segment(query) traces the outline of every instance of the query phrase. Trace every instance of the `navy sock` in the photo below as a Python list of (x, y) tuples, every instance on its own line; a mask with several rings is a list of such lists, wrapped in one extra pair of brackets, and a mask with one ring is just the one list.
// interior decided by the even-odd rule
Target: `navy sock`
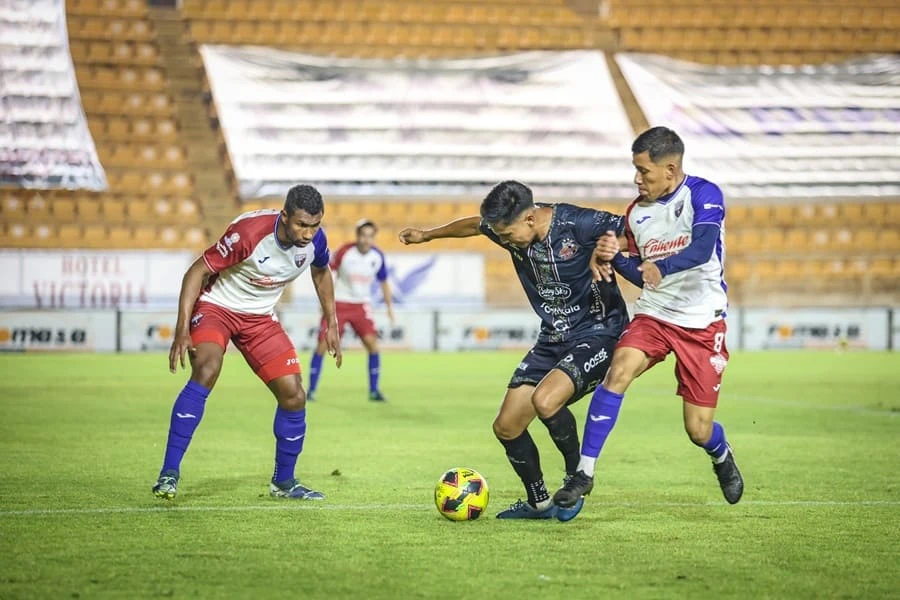
[(273, 429), (276, 440), (275, 470), (272, 478), (273, 482), (279, 482), (294, 479), (297, 459), (302, 450), (306, 432), (305, 409), (293, 412), (286, 411), (278, 407), (275, 414)]
[(324, 356), (314, 352), (311, 359), (309, 384), (307, 392), (310, 394), (314, 392), (317, 387), (321, 371)]
[(706, 443), (702, 445), (703, 448), (711, 458), (717, 462), (724, 458), (727, 452), (727, 444), (723, 427), (717, 422), (713, 423), (711, 438)]
[(191, 441), (193, 435), (202, 418), (206, 401), (211, 391), (199, 383), (190, 380), (184, 387), (176, 399), (171, 413), (170, 426), (162, 471), (174, 470), (179, 472), (181, 462)]
[(541, 418), (541, 420), (547, 428), (551, 438), (558, 449), (563, 455), (566, 474), (575, 474), (579, 460), (579, 444), (576, 420), (568, 406), (563, 406), (559, 411), (547, 419)]
[(586, 475), (593, 476), (595, 464), (605, 442), (615, 425), (624, 395), (612, 392), (601, 386), (594, 391), (587, 415), (581, 449), (581, 458), (577, 469), (584, 471)]
[(379, 377), (380, 373), (380, 353), (372, 353), (368, 355), (369, 392), (373, 392), (378, 390)]
[(520, 436), (511, 440), (498, 439), (504, 446), (509, 462), (522, 481), (526, 489), (528, 503), (535, 508), (540, 503), (549, 499), (549, 494), (545, 486), (541, 469), (538, 449), (528, 431), (526, 429)]

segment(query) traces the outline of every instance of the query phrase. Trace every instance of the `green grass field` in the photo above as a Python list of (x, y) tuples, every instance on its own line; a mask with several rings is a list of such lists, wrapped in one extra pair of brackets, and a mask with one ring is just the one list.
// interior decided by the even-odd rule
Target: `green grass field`
[[(733, 353), (719, 410), (747, 482), (744, 498), (736, 507), (724, 503), (707, 459), (683, 434), (670, 361), (642, 377), (630, 390), (618, 424), (598, 464), (598, 485), (581, 515), (571, 523), (498, 521), (492, 516), (524, 494), (491, 431), (491, 422), (519, 353), (385, 355), (383, 385), (391, 403), (377, 406), (365, 400), (364, 354), (349, 354), (340, 373), (329, 364), (316, 402), (308, 411), (309, 431), (298, 474), (329, 497), (324, 503), (294, 503), (269, 499), (266, 485), (272, 470), (274, 402), (235, 352), (230, 354), (183, 467), (179, 498), (168, 506), (149, 494), (162, 458), (171, 404), (186, 377), (169, 375), (163, 355), (3, 355), (0, 388), (0, 598), (214, 598), (276, 596), (322, 598), (525, 598), (675, 598), (896, 598), (900, 590), (900, 356), (892, 353)], [(438, 516), (431, 499), (435, 479), (452, 466), (471, 466), (485, 475), (492, 491), (488, 515), (472, 523), (452, 523)], [(541, 448), (547, 484), (556, 487), (562, 475), (561, 460), (538, 421), (531, 429)], [(574, 407), (580, 422), (588, 405), (584, 399)]]

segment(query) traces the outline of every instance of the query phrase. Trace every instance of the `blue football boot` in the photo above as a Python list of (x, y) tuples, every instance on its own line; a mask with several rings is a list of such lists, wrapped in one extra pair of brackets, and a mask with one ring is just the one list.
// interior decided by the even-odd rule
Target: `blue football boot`
[(543, 510), (538, 509), (533, 507), (525, 501), (519, 500), (507, 509), (497, 514), (497, 519), (551, 519), (557, 516), (557, 506), (551, 503), (549, 507)]

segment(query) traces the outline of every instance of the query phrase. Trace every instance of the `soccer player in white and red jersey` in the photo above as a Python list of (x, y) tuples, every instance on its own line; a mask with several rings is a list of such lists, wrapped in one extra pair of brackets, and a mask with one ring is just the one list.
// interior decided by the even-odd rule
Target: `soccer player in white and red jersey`
[(261, 210), (243, 214), (231, 223), (222, 237), (191, 265), (182, 281), (176, 329), (169, 356), (169, 368), (174, 374), (178, 361), (184, 369), (186, 353), (190, 356), (191, 378), (177, 398), (172, 411), (166, 451), (160, 475), (152, 491), (157, 497), (171, 499), (175, 496), (183, 457), (203, 415), (206, 401), (220, 373), (224, 353), (229, 340), (239, 350), (255, 373), (269, 388), (277, 400), (273, 429), (276, 440), (275, 468), (270, 487), (272, 497), (316, 500), (325, 498), (323, 494), (301, 485), (295, 477), (294, 470), (306, 433), (305, 408), (306, 396), (301, 383), (299, 363), (294, 346), (276, 317), (274, 309), (286, 285), (309, 269), (327, 322), (326, 345), (340, 367), (341, 354), (334, 310), (333, 282), (328, 268), (329, 254), (326, 237), (320, 226), (324, 211), (323, 199), (316, 189), (307, 185), (296, 185), (289, 190), (283, 210)]
[(732, 504), (739, 502), (743, 492), (743, 481), (721, 425), (714, 418), (723, 373), (729, 357), (725, 342), (727, 298), (724, 276), (725, 247), (724, 242), (725, 207), (722, 192), (713, 182), (683, 173), (684, 144), (677, 134), (666, 127), (654, 127), (638, 136), (631, 147), (639, 196), (626, 211), (625, 235), (628, 245), (628, 255), (622, 255), (613, 233), (600, 240), (594, 255), (597, 261), (612, 261), (613, 268), (643, 290), (635, 305), (635, 317), (622, 333), (603, 383), (593, 395), (586, 421), (578, 470), (553, 497), (558, 506), (572, 506), (592, 490), (595, 462), (615, 423), (626, 389), (638, 376), (674, 352), (676, 359), (677, 394), (682, 397), (684, 427), (691, 441), (704, 449), (713, 461), (713, 467), (725, 499)]
[[(335, 303), (339, 336), (343, 335), (345, 327), (349, 324), (360, 338), (368, 354), (369, 400), (382, 402), (386, 400), (379, 388), (380, 364), (377, 330), (373, 320), (370, 307), (373, 284), (377, 281), (380, 285), (390, 322), (394, 323), (394, 317), (391, 292), (387, 279), (388, 274), (386, 262), (383, 252), (373, 244), (377, 229), (376, 224), (367, 218), (356, 223), (356, 241), (347, 243), (335, 252), (330, 264), (335, 280)], [(307, 399), (313, 401), (321, 371), (324, 354), (327, 348), (325, 335), (328, 329), (324, 315), (320, 327), (317, 347), (311, 358), (310, 377)]]

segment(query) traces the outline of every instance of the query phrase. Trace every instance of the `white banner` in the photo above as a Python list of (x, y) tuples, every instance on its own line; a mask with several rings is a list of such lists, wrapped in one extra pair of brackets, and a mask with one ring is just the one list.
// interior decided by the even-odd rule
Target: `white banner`
[(744, 313), (743, 341), (745, 350), (788, 349), (795, 348), (884, 350), (888, 348), (888, 309), (881, 308), (835, 309), (821, 308), (799, 309), (763, 309), (745, 308)]
[(746, 197), (896, 196), (900, 194), (900, 145), (896, 144), (900, 128), (900, 58), (896, 55), (869, 56), (844, 63), (802, 67), (724, 67), (693, 64), (658, 55), (619, 53), (615, 58), (651, 125), (671, 126), (683, 137), (686, 146), (685, 167), (692, 174), (707, 177), (722, 186), (727, 196)]
[[(474, 253), (388, 253), (386, 257), (389, 284), (394, 302), (397, 306), (418, 307), (449, 303), (482, 305), (485, 296), (484, 279), (484, 255)], [(312, 305), (318, 302), (310, 275), (303, 275), (292, 284), (292, 301)], [(374, 283), (372, 295), (377, 305), (381, 303), (380, 284)]]
[[(391, 324), (384, 310), (377, 310), (372, 313), (378, 332), (379, 348), (425, 351), (432, 350), (434, 346), (434, 313), (430, 311), (397, 311), (395, 323)], [(299, 351), (310, 351), (316, 346), (321, 318), (320, 312), (315, 311), (279, 310), (280, 321)], [(350, 349), (358, 349), (363, 347), (359, 338), (348, 324), (345, 330), (341, 348)]]
[(471, 313), (461, 313), (449, 311), (440, 312), (438, 318), (438, 349), (444, 351), (496, 349), (526, 349), (531, 347), (536, 341), (540, 331), (540, 319), (530, 310), (510, 310), (506, 311), (487, 311)]
[(892, 316), (891, 321), (892, 321), (891, 340), (891, 348), (894, 352), (900, 350), (900, 307), (891, 309)]
[(169, 351), (173, 339), (175, 322), (177, 318), (176, 309), (167, 311), (122, 311), (120, 319), (119, 341), (121, 351), (125, 352), (152, 351)]
[(0, 268), (3, 276), (0, 280), (0, 306), (44, 309), (67, 308), (131, 308), (176, 304), (183, 274), (195, 256), (185, 252), (97, 251), (82, 251), (0, 250)]
[(26, 2), (7, 0), (0, 0), (0, 103), (0, 183), (39, 189), (56, 188), (103, 190), (107, 187), (105, 174), (100, 164), (84, 113), (69, 49), (64, 0), (30, 0)]
[(116, 351), (116, 312), (110, 311), (0, 311), (0, 351), (78, 351), (111, 352)]
[(482, 194), (501, 178), (520, 179), (534, 186), (539, 197), (615, 197), (632, 195), (630, 153), (632, 131), (601, 51), (537, 52), (468, 59), (389, 61), (330, 58), (268, 48), (206, 45), (200, 48), (243, 198), (283, 194), (297, 180), (316, 184), (324, 194)]

